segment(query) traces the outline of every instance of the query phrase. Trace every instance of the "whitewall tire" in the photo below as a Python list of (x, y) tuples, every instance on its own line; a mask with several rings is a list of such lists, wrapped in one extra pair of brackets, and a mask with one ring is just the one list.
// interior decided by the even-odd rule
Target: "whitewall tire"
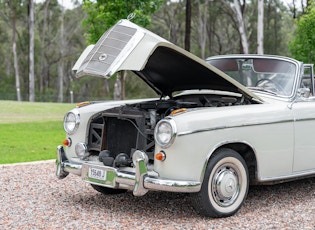
[(227, 217), (236, 213), (242, 205), (247, 195), (249, 184), (249, 173), (244, 159), (235, 151), (231, 149), (223, 148), (217, 151), (209, 161), (206, 169), (202, 186), (200, 191), (194, 195), (195, 207), (200, 214), (211, 217)]

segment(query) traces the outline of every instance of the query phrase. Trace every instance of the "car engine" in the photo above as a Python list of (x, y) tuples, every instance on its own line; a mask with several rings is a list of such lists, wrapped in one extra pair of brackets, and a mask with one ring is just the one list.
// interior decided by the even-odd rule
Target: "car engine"
[(90, 125), (88, 139), (88, 152), (94, 156), (98, 156), (100, 161), (106, 166), (117, 167), (132, 166), (132, 155), (135, 150), (142, 150), (147, 154), (149, 163), (153, 163), (154, 157), (154, 128), (158, 121), (169, 115), (172, 111), (183, 108), (190, 109), (201, 107), (213, 107), (230, 106), (255, 103), (252, 101), (243, 97), (216, 95), (210, 95), (184, 95), (180, 96), (175, 99), (147, 101), (134, 104), (128, 104), (103, 111), (91, 120)]

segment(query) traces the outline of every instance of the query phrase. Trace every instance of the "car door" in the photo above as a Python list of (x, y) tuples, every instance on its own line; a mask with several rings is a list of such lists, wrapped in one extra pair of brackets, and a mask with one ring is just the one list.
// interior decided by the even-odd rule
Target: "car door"
[(304, 65), (304, 75), (301, 84), (301, 88), (305, 87), (310, 89), (310, 95), (307, 99), (302, 96), (293, 104), (292, 108), (295, 121), (295, 148), (293, 170), (295, 172), (300, 172), (310, 170), (315, 170), (315, 143), (313, 134), (315, 130), (315, 103), (314, 86), (314, 82), (313, 65), (309, 64)]

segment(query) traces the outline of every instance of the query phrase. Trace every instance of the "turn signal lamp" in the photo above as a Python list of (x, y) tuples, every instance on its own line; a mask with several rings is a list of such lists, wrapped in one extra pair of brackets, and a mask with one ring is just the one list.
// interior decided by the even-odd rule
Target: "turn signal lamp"
[(76, 104), (77, 107), (81, 107), (91, 104), (91, 102), (89, 101), (86, 101), (82, 102)]
[(62, 142), (64, 146), (70, 147), (72, 142), (71, 143), (71, 139), (69, 138), (64, 140), (62, 141), (64, 142)]
[(166, 156), (164, 152), (162, 151), (158, 152), (155, 156), (155, 159), (159, 161), (164, 161), (166, 158)]
[(173, 110), (171, 113), (171, 115), (176, 115), (177, 114), (186, 112), (188, 110), (185, 108), (181, 108), (179, 109)]

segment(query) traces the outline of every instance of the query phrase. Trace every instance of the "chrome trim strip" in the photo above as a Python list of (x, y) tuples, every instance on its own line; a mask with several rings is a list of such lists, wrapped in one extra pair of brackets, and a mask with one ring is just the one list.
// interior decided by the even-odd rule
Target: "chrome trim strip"
[(171, 192), (182, 192), (189, 193), (196, 192), (200, 191), (201, 187), (201, 182), (193, 181), (184, 181), (168, 180), (164, 179), (162, 180), (158, 178), (146, 177), (144, 183), (144, 184), (147, 189), (158, 190), (166, 191)]
[(296, 119), (295, 122), (308, 121), (315, 121), (315, 119), (313, 118), (304, 118), (302, 119)]
[[(203, 132), (219, 130), (223, 129), (234, 128), (246, 127), (257, 126), (264, 125), (277, 124), (284, 123), (293, 122), (293, 118), (292, 120), (274, 121), (275, 122), (258, 123), (246, 124), (238, 125), (224, 126), (220, 126), (208, 128), (201, 129), (189, 131), (180, 132), (176, 135), (178, 136), (181, 136), (198, 133)], [(299, 121), (301, 121), (300, 119)]]
[(288, 175), (273, 177), (263, 177), (257, 178), (258, 180), (258, 182), (266, 182), (281, 183), (282, 181), (286, 181), (300, 179), (310, 177), (315, 177), (315, 170), (309, 170), (307, 171), (299, 172)]
[(202, 129), (189, 131), (181, 132), (177, 133), (177, 136), (181, 136), (203, 132), (219, 130), (223, 129), (234, 128), (247, 127), (264, 125), (277, 124), (292, 122), (296, 122), (311, 121), (315, 121), (315, 119), (313, 118), (304, 118), (302, 119), (286, 120), (270, 122), (262, 123), (256, 123), (239, 125), (229, 126), (220, 126), (209, 128)]

